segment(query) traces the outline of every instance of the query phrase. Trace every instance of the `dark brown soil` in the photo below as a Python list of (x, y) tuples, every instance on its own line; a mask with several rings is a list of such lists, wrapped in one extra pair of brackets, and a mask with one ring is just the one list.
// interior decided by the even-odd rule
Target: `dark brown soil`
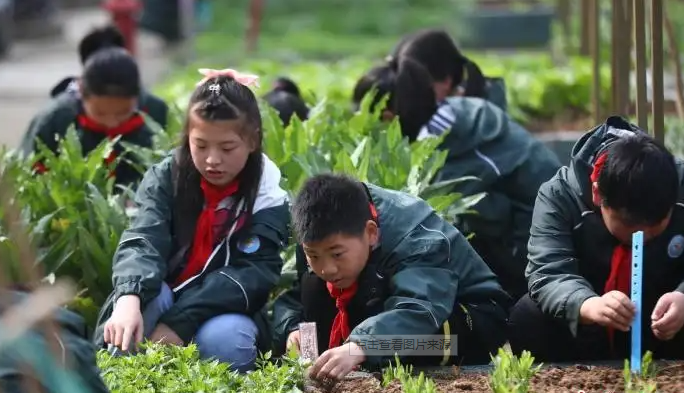
[[(624, 393), (624, 382), (622, 369), (617, 369), (605, 367), (578, 366), (564, 368), (554, 367), (544, 368), (531, 380), (529, 393)], [(373, 377), (344, 380), (340, 382), (332, 389), (314, 388), (308, 388), (306, 392), (317, 393), (402, 393), (400, 383), (395, 382), (383, 388), (379, 380)], [(491, 393), (492, 391), (488, 386), (488, 378), (487, 374), (463, 374), (449, 378), (440, 377), (433, 379), (440, 393), (460, 392), (477, 393)], [(656, 380), (658, 393), (684, 393), (684, 363), (675, 363), (660, 368)]]

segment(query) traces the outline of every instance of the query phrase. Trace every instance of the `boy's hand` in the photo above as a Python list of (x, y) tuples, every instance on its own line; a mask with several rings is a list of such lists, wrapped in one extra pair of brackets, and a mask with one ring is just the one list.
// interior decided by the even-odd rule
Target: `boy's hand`
[(684, 324), (684, 294), (676, 291), (664, 294), (658, 301), (651, 316), (652, 320), (652, 330), (655, 336), (661, 340), (670, 340), (678, 333)]
[(286, 349), (289, 350), (293, 347), (299, 354), (300, 350), (300, 332), (301, 331), (297, 330), (296, 331), (292, 331), (288, 336), (287, 340)]
[(352, 371), (365, 360), (362, 350), (356, 343), (348, 343), (339, 347), (327, 350), (319, 357), (309, 371), (309, 376), (313, 379), (319, 380), (328, 378), (338, 380), (343, 378)]
[(627, 295), (619, 291), (611, 291), (601, 296), (588, 299), (581, 305), (580, 312), (580, 317), (583, 322), (588, 323), (595, 323), (602, 326), (614, 328), (625, 332), (629, 330), (636, 312), (636, 308), (634, 304)]
[(167, 325), (159, 323), (156, 327), (150, 336), (149, 340), (156, 343), (177, 345), (182, 347), (184, 344), (183, 340), (170, 328)]

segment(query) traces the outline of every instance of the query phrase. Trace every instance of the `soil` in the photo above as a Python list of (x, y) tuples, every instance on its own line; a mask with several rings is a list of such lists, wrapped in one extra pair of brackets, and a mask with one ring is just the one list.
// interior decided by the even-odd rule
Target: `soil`
[[(570, 367), (547, 367), (542, 369), (531, 381), (529, 393), (624, 393), (624, 380), (622, 369), (603, 367), (578, 365)], [(379, 379), (368, 375), (368, 377), (347, 379), (339, 382), (333, 388), (309, 387), (305, 391), (315, 393), (402, 393), (401, 386), (397, 381), (383, 388)], [(483, 373), (464, 373), (450, 377), (441, 376), (433, 378), (439, 393), (463, 392), (472, 393), (493, 393), (488, 386), (488, 376)], [(661, 366), (656, 378), (658, 393), (684, 393), (684, 361)]]

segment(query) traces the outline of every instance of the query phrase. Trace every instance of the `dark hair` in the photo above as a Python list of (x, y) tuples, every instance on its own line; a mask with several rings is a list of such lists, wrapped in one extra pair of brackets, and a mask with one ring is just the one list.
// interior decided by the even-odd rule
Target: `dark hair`
[(294, 232), (299, 242), (305, 243), (319, 241), (332, 235), (341, 234), (351, 236), (361, 236), (368, 220), (372, 219), (369, 196), (363, 183), (351, 177), (341, 174), (326, 173), (316, 175), (306, 180), (298, 194), (292, 206), (292, 220)]
[(679, 177), (674, 157), (662, 144), (646, 134), (639, 134), (618, 139), (606, 148), (607, 155), (598, 178), (598, 190), (604, 206), (615, 210), (626, 225), (654, 225), (660, 222), (665, 218), (677, 201), (679, 185)]
[(106, 48), (95, 53), (86, 61), (81, 80), (81, 84), (83, 95), (87, 97), (89, 95), (124, 97), (135, 97), (139, 95), (141, 91), (141, 84), (139, 70), (138, 66), (135, 60), (126, 50), (119, 48)]
[(111, 47), (125, 48), (125, 40), (122, 34), (116, 27), (109, 25), (91, 30), (87, 35), (83, 37), (78, 46), (78, 51), (81, 64), (85, 64), (90, 56), (100, 50)]
[(395, 58), (404, 57), (410, 57), (417, 61), (426, 68), (435, 81), (444, 81), (447, 77), (451, 77), (452, 89), (464, 83), (464, 74), (468, 74), (465, 80), (465, 95), (473, 97), (486, 98), (486, 80), (479, 66), (461, 53), (451, 37), (446, 31), (437, 29), (427, 29), (418, 31), (404, 37), (394, 50), (391, 56)]
[[(194, 165), (190, 151), (189, 130), (190, 113), (193, 112), (205, 121), (241, 120), (242, 124), (240, 131), (242, 137), (254, 144), (255, 148), (253, 152), (249, 154), (245, 165), (238, 178), (240, 184), (236, 196), (237, 200), (244, 199), (247, 212), (247, 221), (243, 228), (248, 228), (251, 221), (250, 217), (256, 200), (262, 173), (263, 162), (262, 149), (262, 122), (258, 105), (257, 99), (250, 88), (236, 81), (230, 77), (222, 76), (207, 81), (196, 88), (190, 99), (187, 116), (182, 136), (181, 146), (177, 152), (176, 161), (177, 165), (176, 194), (176, 208), (181, 222), (195, 222), (199, 216), (203, 207), (204, 199), (200, 186), (201, 175)], [(213, 87), (218, 85), (218, 93)]]
[(290, 78), (281, 77), (276, 80), (273, 89), (266, 94), (263, 98), (266, 103), (278, 112), (282, 122), (286, 127), (294, 114), (301, 120), (308, 119), (309, 109), (301, 96), (298, 86)]
[(370, 91), (376, 91), (376, 95), (372, 104), (373, 109), (385, 95), (388, 99), (386, 109), (398, 116), (403, 135), (414, 141), (418, 135), (420, 130), (430, 119), (437, 109), (437, 105), (430, 75), (425, 68), (415, 61), (409, 58), (392, 58), (384, 65), (375, 67), (361, 77), (354, 88), (353, 97), (354, 104), (358, 105)]

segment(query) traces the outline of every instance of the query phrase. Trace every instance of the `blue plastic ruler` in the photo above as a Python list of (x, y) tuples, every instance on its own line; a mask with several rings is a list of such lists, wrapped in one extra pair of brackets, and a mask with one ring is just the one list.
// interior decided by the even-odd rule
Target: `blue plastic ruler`
[(643, 243), (643, 232), (639, 231), (634, 233), (632, 237), (632, 256), (631, 279), (631, 300), (636, 306), (636, 314), (631, 329), (631, 371), (635, 373), (641, 373), (641, 349), (642, 325), (641, 321), (642, 301)]

